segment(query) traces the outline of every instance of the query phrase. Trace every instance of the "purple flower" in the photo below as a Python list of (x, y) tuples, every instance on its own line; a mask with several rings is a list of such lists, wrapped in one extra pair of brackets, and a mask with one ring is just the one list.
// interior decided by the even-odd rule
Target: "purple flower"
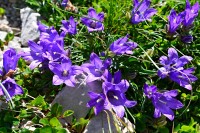
[(185, 15), (184, 19), (182, 23), (185, 29), (190, 29), (188, 28), (192, 27), (192, 22), (193, 24), (194, 20), (198, 15), (199, 9), (200, 9), (199, 7), (199, 3), (197, 2), (192, 6), (190, 5), (189, 0), (186, 0), (186, 8), (184, 12), (183, 12)]
[(189, 56), (185, 56), (185, 55), (179, 58), (178, 55), (177, 51), (173, 48), (169, 48), (168, 51), (168, 57), (166, 56), (161, 56), (160, 59), (160, 64), (164, 65), (158, 71), (158, 76), (162, 78), (169, 76), (170, 79), (176, 82), (181, 86), (187, 89), (191, 90), (192, 88), (190, 84), (198, 79), (190, 73), (192, 73), (194, 72), (194, 68), (184, 69), (184, 66), (189, 63), (192, 59), (193, 58)]
[(117, 55), (128, 54), (133, 54), (132, 50), (136, 48), (137, 47), (137, 43), (130, 41), (128, 43), (128, 35), (124, 36), (126, 37), (122, 37), (115, 41), (110, 45), (110, 51), (111, 51)]
[(84, 17), (81, 18), (82, 23), (86, 25), (89, 32), (97, 31), (101, 31), (104, 30), (104, 26), (102, 22), (103, 22), (104, 18), (104, 13), (102, 12), (98, 14), (96, 12), (94, 8), (90, 7), (88, 10), (88, 16)]
[[(7, 90), (11, 98), (12, 97), (16, 95), (23, 94), (23, 90), (20, 86), (16, 84), (15, 80), (10, 78), (11, 77), (7, 77), (6, 80), (5, 79), (2, 83), (3, 85)], [(3, 89), (0, 87), (0, 95), (4, 95)], [(8, 98), (7, 100), (9, 100)]]
[(169, 16), (168, 17), (168, 32), (173, 35), (173, 33), (174, 35), (177, 29), (178, 29), (180, 25), (183, 20), (183, 13), (181, 13), (177, 15), (175, 10), (173, 9), (172, 9)]
[(95, 53), (91, 53), (90, 58), (90, 63), (84, 63), (82, 66), (83, 71), (88, 75), (87, 80), (87, 82), (91, 82), (97, 80), (101, 80), (103, 75), (105, 71), (111, 64), (111, 59), (107, 59), (104, 61), (101, 60)]
[(153, 8), (149, 8), (150, 4), (151, 4), (150, 0), (142, 0), (142, 2), (140, 2), (137, 0), (132, 1), (134, 2), (133, 5), (134, 7), (132, 11), (132, 16), (131, 21), (133, 24), (137, 24), (146, 20), (147, 20), (151, 21), (151, 17), (155, 14), (158, 13), (156, 12), (158, 11)]
[(71, 60), (68, 58), (63, 58), (61, 62), (61, 63), (54, 62), (50, 63), (49, 62), (49, 67), (51, 71), (55, 74), (53, 77), (53, 84), (55, 85), (59, 85), (63, 83), (64, 83), (68, 86), (73, 87), (75, 87), (76, 83), (76, 81), (75, 76), (81, 73), (82, 71), (80, 66), (72, 65)]
[(67, 6), (68, 0), (63, 0), (61, 4), (62, 7), (66, 7)]
[(172, 121), (174, 118), (174, 113), (172, 109), (179, 109), (183, 107), (183, 104), (178, 100), (173, 97), (176, 97), (178, 95), (178, 91), (177, 90), (173, 90), (167, 91), (163, 93), (157, 92), (157, 87), (153, 85), (154, 86), (148, 86), (146, 83), (144, 86), (144, 92), (147, 97), (152, 100), (152, 102), (155, 108), (154, 115), (155, 118), (157, 118), (161, 117), (162, 114)]
[(25, 58), (27, 57), (25, 56), (30, 56), (32, 57), (32, 61), (29, 67), (31, 68), (29, 69), (34, 69), (36, 67), (41, 63), (47, 62), (47, 59), (43, 57), (43, 53), (46, 52), (45, 49), (47, 50), (46, 46), (47, 48), (47, 46), (45, 42), (41, 41), (40, 44), (36, 44), (35, 42), (31, 41), (29, 41), (28, 44), (30, 48), (30, 50), (31, 50), (29, 54), (25, 55), (24, 59)]
[(73, 17), (71, 16), (69, 20), (70, 21), (62, 20), (63, 27), (60, 28), (65, 32), (65, 35), (67, 33), (71, 35), (73, 35), (77, 34), (77, 27), (76, 29), (77, 22), (75, 22)]
[(129, 86), (129, 85), (128, 81), (124, 80), (121, 80), (121, 72), (119, 71), (114, 74), (114, 79), (113, 79), (111, 74), (106, 70), (106, 74), (105, 74), (107, 79), (102, 85), (102, 91), (101, 93), (91, 92), (88, 93), (91, 99), (87, 104), (88, 107), (94, 107), (94, 110), (96, 115), (102, 111), (103, 110), (111, 110), (113, 109), (116, 113), (119, 118), (123, 117), (125, 112), (124, 106), (129, 108), (134, 106), (136, 105), (136, 101), (131, 101), (126, 99), (125, 94)]
[(10, 70), (15, 70), (17, 66), (18, 61), (20, 57), (20, 55), (16, 53), (17, 52), (13, 49), (8, 49), (10, 50), (5, 51), (3, 55), (3, 65), (4, 73), (3, 71), (4, 74), (3, 75), (7, 74), (9, 71)]
[(104, 94), (102, 93), (99, 94), (94, 92), (88, 92), (88, 94), (91, 100), (87, 103), (87, 107), (94, 107), (94, 111), (95, 115), (99, 114), (102, 110), (106, 109), (106, 107), (108, 104), (106, 100), (106, 98)]
[[(126, 92), (129, 86), (129, 84), (127, 80), (121, 80), (121, 72), (119, 71), (114, 74), (114, 80), (113, 78), (109, 76), (110, 79), (106, 79), (108, 80), (104, 82), (102, 86), (104, 95), (106, 96), (106, 98), (108, 101), (107, 107), (106, 107), (108, 110), (113, 109), (116, 113), (118, 117), (122, 118), (124, 116), (124, 112), (125, 112), (124, 106), (129, 108), (135, 106), (137, 102), (135, 101), (131, 101), (127, 100), (125, 96), (125, 92)], [(108, 82), (109, 81), (111, 82)]]

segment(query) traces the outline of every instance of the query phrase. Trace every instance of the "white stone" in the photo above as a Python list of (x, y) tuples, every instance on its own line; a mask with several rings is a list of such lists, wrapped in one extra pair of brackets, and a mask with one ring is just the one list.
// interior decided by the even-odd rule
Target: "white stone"
[(7, 32), (1, 31), (0, 32), (0, 39), (1, 41), (5, 41), (5, 38), (7, 34)]
[(34, 12), (31, 8), (27, 7), (25, 8), (24, 8), (20, 10), (20, 14), (22, 22), (21, 39), (22, 45), (24, 46), (28, 46), (27, 42), (29, 41), (27, 40), (37, 40), (39, 37), (39, 33), (37, 23), (39, 21), (40, 15), (39, 13)]

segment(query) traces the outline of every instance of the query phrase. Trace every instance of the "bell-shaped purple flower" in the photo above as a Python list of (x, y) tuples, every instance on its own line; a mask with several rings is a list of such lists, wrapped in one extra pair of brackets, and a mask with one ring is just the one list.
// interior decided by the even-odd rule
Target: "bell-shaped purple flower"
[(110, 51), (111, 51), (117, 55), (128, 54), (133, 54), (132, 50), (136, 48), (137, 47), (137, 43), (130, 41), (128, 41), (128, 35), (124, 36), (126, 37), (122, 37), (115, 41), (110, 45)]
[(88, 16), (84, 17), (81, 18), (82, 23), (87, 26), (88, 31), (91, 32), (96, 31), (100, 31), (104, 30), (104, 26), (102, 22), (103, 22), (104, 18), (104, 13), (102, 12), (97, 14), (94, 8), (90, 7), (88, 10)]
[(61, 31), (62, 29), (65, 33), (66, 34), (67, 33), (71, 35), (73, 35), (77, 34), (77, 27), (76, 29), (77, 22), (75, 22), (74, 18), (71, 16), (69, 20), (70, 21), (62, 20), (62, 23), (63, 27), (61, 27)]
[(20, 55), (16, 53), (17, 52), (13, 49), (8, 49), (10, 50), (5, 51), (3, 55), (3, 70), (4, 68), (3, 75), (4, 75), (10, 71), (8, 70), (15, 70), (17, 66), (18, 61), (20, 57)]
[(169, 48), (168, 51), (168, 57), (166, 56), (161, 56), (160, 59), (160, 64), (164, 65), (158, 71), (158, 76), (162, 78), (169, 76), (170, 79), (176, 82), (181, 86), (187, 89), (191, 90), (192, 88), (190, 84), (198, 79), (194, 76), (191, 74), (194, 72), (194, 68), (184, 69), (184, 66), (189, 63), (192, 59), (192, 57), (188, 56), (185, 55), (179, 58), (178, 55), (177, 51), (173, 48)]
[(53, 84), (55, 85), (59, 85), (63, 83), (64, 83), (68, 86), (73, 87), (75, 87), (76, 83), (76, 81), (75, 76), (81, 73), (82, 73), (81, 67), (80, 66), (72, 65), (72, 63), (70, 59), (68, 58), (63, 58), (61, 62), (62, 63), (54, 62), (49, 63), (49, 67), (51, 71), (55, 74), (53, 77)]
[(158, 13), (156, 12), (158, 11), (153, 8), (149, 8), (149, 7), (151, 3), (151, 1), (149, 0), (143, 0), (140, 2), (137, 0), (133, 0), (134, 3), (133, 4), (134, 7), (132, 11), (132, 16), (131, 21), (133, 24), (137, 24), (144, 21), (148, 20), (151, 21), (151, 17), (155, 14)]
[(182, 12), (186, 15), (185, 16), (182, 23), (184, 27), (184, 29), (190, 29), (191, 28), (195, 18), (198, 16), (199, 8), (200, 10), (199, 3), (197, 2), (192, 6), (190, 5), (189, 0), (186, 0), (186, 8), (184, 12)]
[(68, 0), (63, 0), (61, 4), (62, 7), (66, 7), (67, 6)]
[[(11, 98), (16, 95), (23, 94), (23, 89), (18, 85), (17, 84), (14, 79), (13, 79), (9, 77), (7, 77), (6, 80), (5, 79), (2, 83), (4, 87), (5, 87), (9, 94)], [(0, 86), (0, 95), (4, 95), (4, 92), (2, 88)], [(11, 100), (9, 99), (8, 99), (6, 100)]]
[(175, 10), (173, 9), (172, 9), (169, 16), (168, 17), (168, 33), (171, 35), (175, 34), (176, 30), (178, 29), (180, 25), (183, 20), (183, 16), (184, 14), (183, 13), (177, 14)]
[(87, 82), (91, 82), (97, 80), (101, 80), (103, 77), (103, 75), (105, 71), (111, 64), (111, 59), (107, 59), (103, 61), (94, 53), (91, 53), (90, 58), (90, 63), (85, 63), (81, 66), (83, 70), (87, 75)]
[[(129, 85), (128, 81), (124, 80), (121, 80), (121, 72), (120, 71), (116, 72), (114, 76), (114, 81), (112, 77), (109, 77), (112, 79), (106, 79), (108, 80), (104, 82), (102, 86), (104, 95), (105, 95), (107, 100), (108, 100), (108, 105), (107, 103), (106, 109), (111, 110), (109, 109), (113, 109), (116, 113), (118, 117), (122, 118), (124, 115), (125, 111), (124, 106), (129, 108), (135, 106), (137, 102), (135, 101), (131, 101), (126, 99), (125, 94), (129, 86)], [(110, 81), (112, 82), (107, 82)]]
[(92, 92), (88, 92), (88, 94), (91, 100), (87, 103), (87, 107), (94, 107), (94, 111), (95, 115), (99, 114), (102, 110), (106, 109), (107, 103), (108, 105), (105, 95), (103, 93), (97, 94), (99, 93)]
[(177, 90), (173, 90), (167, 91), (163, 93), (158, 92), (157, 90), (158, 90), (156, 86), (148, 86), (146, 83), (144, 86), (144, 92), (147, 97), (152, 100), (152, 102), (155, 108), (154, 115), (155, 118), (157, 118), (161, 117), (162, 114), (172, 121), (174, 118), (174, 113), (172, 109), (179, 109), (183, 107), (183, 104), (178, 100), (173, 97), (176, 97), (178, 95), (178, 91)]

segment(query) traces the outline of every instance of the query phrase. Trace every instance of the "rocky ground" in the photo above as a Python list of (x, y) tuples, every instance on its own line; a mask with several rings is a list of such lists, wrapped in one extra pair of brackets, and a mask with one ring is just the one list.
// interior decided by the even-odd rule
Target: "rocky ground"
[[(29, 39), (31, 40), (35, 40), (39, 37), (39, 33), (37, 29), (37, 21), (39, 20), (40, 14), (34, 12), (32, 9), (28, 8), (23, 0), (1, 0), (0, 3), (0, 8), (2, 8), (6, 11), (5, 12), (4, 14), (0, 16), (0, 41), (3, 42), (4, 42), (4, 51), (1, 51), (0, 49), (0, 65), (2, 65), (3, 52), (9, 48), (13, 48), (17, 50), (18, 52), (21, 51), (28, 51), (27, 43)], [(5, 41), (5, 37), (6, 37), (8, 33), (12, 33), (14, 36), (13, 40), (8, 42), (7, 44)]]

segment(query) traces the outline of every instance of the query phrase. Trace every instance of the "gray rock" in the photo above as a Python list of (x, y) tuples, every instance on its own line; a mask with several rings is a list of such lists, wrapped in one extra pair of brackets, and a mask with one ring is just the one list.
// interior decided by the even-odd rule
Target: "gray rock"
[[(111, 129), (112, 133), (117, 133), (116, 127), (115, 126), (115, 122), (111, 113), (107, 112), (106, 114), (106, 112), (102, 112), (100, 113), (96, 116), (95, 116), (90, 120), (83, 133), (109, 133), (109, 132)], [(110, 120), (110, 130), (109, 131), (109, 126), (107, 116)]]
[[(93, 117), (88, 124), (85, 129), (83, 133), (102, 133), (102, 132), (106, 133), (110, 133), (110, 130), (113, 133), (119, 133), (117, 132), (124, 133), (133, 133), (134, 131), (134, 125), (126, 118), (125, 117), (121, 119), (119, 117), (118, 120), (114, 114), (113, 116), (111, 112), (107, 111), (108, 112), (102, 112), (96, 116)], [(109, 125), (110, 123), (110, 127), (109, 129)], [(123, 120), (123, 124), (122, 122)]]
[(28, 46), (27, 42), (29, 41), (27, 40), (37, 40), (39, 37), (39, 33), (37, 23), (40, 17), (40, 14), (39, 13), (35, 13), (31, 8), (27, 7), (22, 9), (21, 8), (20, 12), (22, 24), (21, 39), (23, 47), (24, 46)]
[[(90, 88), (85, 85), (85, 79), (84, 75), (79, 75), (81, 76), (76, 77), (78, 83), (77, 83), (76, 87), (69, 87), (67, 86), (63, 88), (55, 98), (53, 102), (52, 101), (52, 105), (56, 103), (58, 103), (62, 105), (63, 107), (63, 111), (69, 110), (73, 110), (74, 112), (74, 116), (78, 119), (82, 117), (84, 118), (87, 114), (89, 110), (89, 108), (85, 106), (90, 99), (87, 93)], [(67, 121), (70, 122), (71, 120), (71, 118), (68, 118)]]
[(14, 37), (13, 40), (8, 42), (8, 47), (10, 48), (14, 48), (17, 52), (21, 51), (21, 49), (20, 38), (18, 37)]

